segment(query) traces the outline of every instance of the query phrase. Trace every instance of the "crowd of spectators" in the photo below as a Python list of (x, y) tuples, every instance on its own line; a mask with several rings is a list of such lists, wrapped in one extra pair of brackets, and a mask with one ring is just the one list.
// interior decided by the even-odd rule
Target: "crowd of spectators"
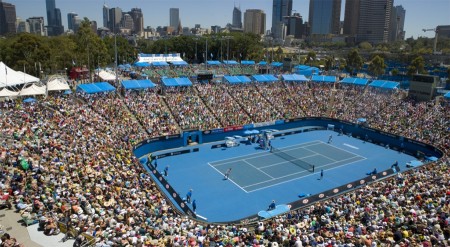
[[(219, 126), (214, 120), (205, 121), (204, 116), (218, 120), (221, 126), (241, 125), (255, 121), (267, 121), (288, 116), (333, 116), (356, 123), (357, 118), (365, 117), (369, 126), (416, 139), (438, 146), (448, 153), (449, 143), (450, 104), (446, 102), (417, 102), (406, 98), (403, 92), (383, 92), (369, 88), (311, 83), (288, 83), (277, 82), (270, 85), (233, 86), (217, 84), (197, 84), (190, 91), (166, 92), (167, 106), (157, 91), (126, 92), (123, 97), (115, 94), (62, 96), (52, 95), (30, 105), (19, 101), (5, 101), (1, 103), (0, 136), (3, 140), (0, 149), (0, 184), (2, 196), (7, 195), (24, 219), (43, 223), (46, 235), (56, 233), (55, 222), (60, 222), (80, 233), (92, 236), (98, 246), (343, 246), (450, 246), (450, 241), (450, 167), (448, 156), (435, 162), (359, 188), (353, 191), (271, 219), (256, 225), (223, 225), (203, 224), (180, 214), (169, 202), (131, 152), (133, 145), (149, 137), (179, 133), (179, 126), (206, 127)], [(175, 119), (170, 112), (176, 112)]]

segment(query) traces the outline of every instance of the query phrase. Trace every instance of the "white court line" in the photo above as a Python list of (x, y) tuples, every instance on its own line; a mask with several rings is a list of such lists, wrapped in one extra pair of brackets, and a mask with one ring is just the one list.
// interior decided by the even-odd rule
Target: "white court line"
[[(239, 185), (229, 178), (227, 180), (231, 182), (236, 185), (236, 186), (242, 190), (246, 193), (248, 193), (246, 190)], [(225, 175), (217, 169), (208, 162), (207, 164), (210, 166), (223, 176)]]
[(273, 179), (275, 178), (271, 176), (265, 172), (260, 170), (260, 169), (256, 167), (250, 163), (245, 160), (243, 160), (243, 161), (257, 170), (271, 178)]
[(365, 158), (365, 157), (362, 156), (349, 151), (335, 146), (327, 144), (323, 142), (322, 143), (330, 147), (331, 147), (347, 152), (353, 154), (353, 155)]
[[(234, 156), (233, 158), (229, 158), (221, 160), (214, 161), (208, 162), (209, 164), (214, 163), (220, 163), (216, 165), (211, 165), (214, 166), (220, 166), (224, 164), (228, 164), (233, 162), (236, 161), (241, 161), (239, 160), (254, 158), (262, 157), (272, 154), (268, 151), (262, 154), (249, 154), (238, 156)], [(298, 148), (302, 148), (304, 146), (304, 147), (317, 145), (321, 143), (306, 145), (302, 145), (305, 144), (317, 142), (320, 142), (316, 140), (316, 141), (299, 144), (284, 147), (282, 148), (287, 148), (291, 147), (298, 146)], [(229, 160), (231, 160), (227, 162), (223, 162), (221, 161), (226, 161)], [(250, 157), (248, 158), (243, 158), (241, 157)], [(241, 158), (243, 159), (237, 159), (240, 158)]]
[[(244, 188), (256, 185), (261, 184), (268, 182), (277, 180), (283, 178), (298, 174), (304, 173), (308, 172), (304, 170), (302, 171), (300, 171), (295, 173), (291, 173), (287, 175), (275, 178), (268, 180), (264, 180), (266, 181), (259, 182), (249, 185), (244, 186), (243, 188)], [(301, 178), (306, 177), (304, 176), (300, 176), (302, 177), (298, 177)]]
[[(314, 173), (309, 174), (311, 175), (297, 177), (289, 180), (282, 181), (278, 183), (271, 185), (265, 186), (260, 188), (256, 188), (258, 189), (248, 191), (249, 193), (254, 192), (259, 190), (268, 188), (279, 185), (285, 183), (300, 179), (302, 179), (306, 177), (314, 175)], [(298, 174), (296, 173), (292, 173), (294, 174), (290, 174), (293, 175)], [(247, 187), (249, 186), (244, 186)]]
[(347, 146), (354, 149), (360, 149), (356, 147), (346, 143), (345, 143), (342, 145)]

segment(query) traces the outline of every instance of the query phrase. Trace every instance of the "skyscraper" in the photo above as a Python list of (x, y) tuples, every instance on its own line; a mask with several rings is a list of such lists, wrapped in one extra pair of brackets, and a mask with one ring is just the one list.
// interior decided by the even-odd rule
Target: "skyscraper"
[(0, 1), (0, 35), (2, 35), (10, 33), (16, 33), (16, 12), (15, 5), (8, 3), (7, 3)]
[(242, 28), (242, 13), (239, 7), (234, 6), (233, 13), (232, 26), (235, 28)]
[(108, 28), (113, 32), (117, 33), (119, 30), (121, 26), (122, 16), (122, 9), (118, 7), (114, 7), (116, 8), (110, 8), (109, 11), (109, 26)]
[(67, 16), (68, 25), (68, 29), (74, 31), (75, 29), (74, 30), (75, 17), (79, 15), (78, 14), (71, 12), (72, 13), (68, 13)]
[(288, 24), (287, 27), (287, 34), (285, 35), (291, 35), (295, 37), (293, 38), (300, 39), (304, 34), (304, 28), (302, 16), (298, 13), (295, 13), (291, 16), (289, 16), (284, 19), (286, 19)]
[(393, 0), (379, 0), (375, 1), (371, 0), (360, 0), (360, 14), (358, 23), (357, 36), (357, 42), (361, 42), (366, 41), (375, 44), (384, 43), (388, 42), (390, 23), (391, 17), (391, 13), (393, 6)]
[(244, 32), (247, 32), (262, 35), (265, 33), (266, 25), (266, 14), (262, 11), (264, 10), (256, 9), (247, 9), (245, 13), (244, 14)]
[(170, 26), (174, 29), (176, 30), (178, 27), (180, 23), (179, 13), (179, 9), (177, 8), (170, 8)]
[(107, 28), (110, 27), (109, 22), (109, 8), (105, 3), (103, 6), (103, 27)]
[(56, 0), (46, 0), (47, 21), (47, 25), (48, 35), (51, 36), (56, 36), (61, 34), (64, 32), (64, 28), (62, 25), (61, 13), (60, 9), (56, 8), (55, 1)]
[(31, 17), (27, 19), (27, 21), (29, 24), (30, 29), (30, 33), (42, 36), (46, 36), (44, 26), (45, 26), (44, 21), (44, 17)]
[(272, 17), (272, 26), (271, 30), (273, 38), (278, 39), (283, 39), (285, 35), (284, 31), (287, 26), (287, 19), (284, 17), (291, 16), (292, 12), (292, 7), (293, 1), (291, 0), (273, 0)]
[(345, 35), (356, 36), (357, 32), (359, 16), (360, 0), (346, 0), (345, 2), (345, 6), (344, 23), (343, 32)]
[(389, 40), (390, 42), (394, 42), (400, 40), (404, 40), (405, 35), (404, 28), (404, 23), (406, 12), (404, 8), (400, 5), (401, 6), (396, 6), (392, 8), (391, 16), (390, 21)]
[(140, 35), (144, 30), (144, 22), (142, 10), (139, 8), (132, 8), (130, 12), (129, 13), (131, 16), (133, 20), (134, 24), (133, 33)]
[(311, 29), (309, 34), (340, 34), (340, 20), (341, 4), (341, 0), (310, 0), (309, 13), (309, 24)]
[(30, 28), (29, 23), (25, 21), (20, 18), (17, 18), (16, 22), (17, 32), (18, 33), (28, 33), (30, 32)]

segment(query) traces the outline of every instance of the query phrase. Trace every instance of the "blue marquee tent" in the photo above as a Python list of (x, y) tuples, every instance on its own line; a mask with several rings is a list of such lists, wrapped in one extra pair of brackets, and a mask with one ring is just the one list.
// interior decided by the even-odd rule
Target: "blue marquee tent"
[(401, 83), (391, 81), (379, 80), (374, 80), (368, 85), (370, 86), (379, 88), (388, 89), (397, 89), (400, 84)]
[(179, 77), (181, 78), (163, 78), (162, 81), (164, 85), (165, 86), (170, 87), (187, 86), (192, 86), (192, 82), (188, 79), (190, 78), (183, 77)]
[(150, 65), (150, 63), (146, 62), (136, 62), (134, 65), (134, 66), (139, 67), (149, 67)]
[(260, 65), (264, 66), (268, 64), (267, 63), (266, 61), (261, 61), (257, 64)]
[(284, 81), (289, 82), (305, 82), (310, 80), (308, 79), (303, 75), (293, 74), (288, 75), (283, 74), (282, 77)]
[(277, 79), (276, 77), (272, 75), (267, 74), (265, 75), (254, 75), (252, 76), (255, 81), (260, 82), (273, 82), (278, 81), (278, 77)]
[(246, 60), (242, 60), (241, 63), (243, 65), (255, 65), (255, 61)]
[(122, 84), (125, 89), (137, 89), (154, 88), (156, 85), (150, 80), (124, 80), (126, 81), (122, 81)]
[(246, 76), (224, 76), (224, 78), (228, 83), (233, 84), (244, 84), (249, 83), (252, 81)]
[(283, 63), (279, 62), (273, 62), (272, 61), (271, 66), (276, 67), (280, 67), (284, 64)]
[(104, 92), (115, 91), (113, 90), (117, 89), (110, 84), (106, 82), (95, 82), (97, 83), (83, 84), (78, 85), (77, 90), (77, 91), (81, 91), (80, 90), (88, 94), (100, 93)]
[(206, 62), (208, 63), (206, 64), (211, 65), (221, 65), (221, 62), (216, 60), (211, 60)]
[(450, 99), (450, 92), (447, 92), (444, 96), (445, 98)]
[(330, 83), (335, 83), (336, 81), (336, 77), (334, 76), (325, 76), (313, 75), (311, 79), (311, 81), (315, 82)]
[(360, 78), (355, 78), (347, 77), (340, 81), (341, 83), (346, 84), (361, 85), (363, 86), (367, 84), (368, 83), (368, 79)]
[(173, 64), (171, 65), (178, 66), (186, 66), (189, 64), (187, 62), (183, 61), (175, 61), (171, 62)]
[(229, 65), (239, 65), (237, 64), (239, 63), (234, 60), (224, 60), (223, 63)]
[(313, 75), (318, 75), (320, 72), (319, 68), (315, 67), (313, 67), (306, 65), (298, 65), (294, 67), (295, 71), (296, 74), (305, 75), (303, 76), (311, 77)]
[(151, 65), (154, 66), (168, 66), (169, 64), (167, 62), (163, 61), (155, 61), (154, 63), (153, 61)]

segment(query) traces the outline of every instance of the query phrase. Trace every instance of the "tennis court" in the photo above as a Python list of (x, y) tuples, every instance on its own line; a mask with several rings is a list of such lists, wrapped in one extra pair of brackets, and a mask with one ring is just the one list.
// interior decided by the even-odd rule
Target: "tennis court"
[(312, 141), (304, 143), (281, 148), (276, 151), (266, 151), (262, 153), (252, 154), (216, 161), (208, 162), (209, 165), (224, 176), (227, 170), (231, 167), (232, 171), (229, 180), (246, 193), (249, 193), (308, 176), (322, 169), (328, 170), (337, 167), (366, 159), (365, 157), (350, 152), (328, 144), (321, 141)]

